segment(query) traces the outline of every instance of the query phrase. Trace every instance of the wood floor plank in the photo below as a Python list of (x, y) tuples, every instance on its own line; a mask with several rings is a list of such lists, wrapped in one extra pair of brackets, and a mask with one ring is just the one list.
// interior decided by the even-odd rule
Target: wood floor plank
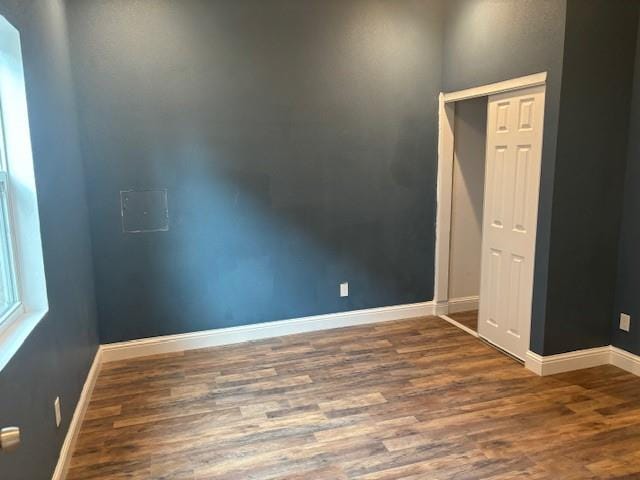
[(217, 479), (362, 480), (416, 479), (543, 480), (640, 479), (640, 378), (610, 366), (540, 378), (525, 370), (520, 364), (438, 318), (430, 317), (290, 336), (221, 347), (114, 362), (102, 367), (76, 446), (68, 479), (164, 479), (187, 480)]
[(478, 331), (478, 310), (471, 310), (467, 311), (447, 314), (448, 316), (463, 325), (474, 331)]

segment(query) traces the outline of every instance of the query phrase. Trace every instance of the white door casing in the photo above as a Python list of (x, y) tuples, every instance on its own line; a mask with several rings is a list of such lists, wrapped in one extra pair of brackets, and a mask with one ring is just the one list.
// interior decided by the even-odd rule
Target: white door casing
[(532, 293), (540, 175), (545, 92), (544, 85), (489, 96), (487, 130), (485, 193), (484, 198), (480, 301), (478, 332), (480, 336), (523, 361), (529, 348), (531, 321)]

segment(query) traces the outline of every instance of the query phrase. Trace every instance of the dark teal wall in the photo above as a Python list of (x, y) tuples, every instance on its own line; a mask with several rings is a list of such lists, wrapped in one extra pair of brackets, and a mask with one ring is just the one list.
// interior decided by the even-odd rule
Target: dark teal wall
[(566, 7), (566, 0), (517, 0), (507, 1), (481, 0), (453, 0), (448, 2), (447, 19), (445, 30), (443, 77), (443, 90), (454, 91), (545, 71), (548, 73), (545, 111), (541, 186), (540, 191), (531, 339), (531, 349), (543, 354), (546, 308), (548, 268), (553, 192), (562, 72)]
[[(546, 354), (608, 343), (610, 332), (606, 322), (611, 310), (619, 212), (630, 76), (637, 15), (631, 2), (560, 0), (343, 1), (281, 0), (264, 1), (72, 0), (68, 4), (81, 135), (78, 131), (62, 0), (0, 0), (0, 12), (21, 30), (41, 219), (50, 311), (0, 376), (0, 425), (21, 425), (24, 445), (12, 455), (0, 454), (0, 479), (49, 479), (97, 344), (91, 245), (79, 137), (84, 154), (103, 341), (110, 341), (432, 299), (438, 93), (543, 71), (549, 72), (532, 338), (532, 349)], [(639, 94), (634, 95), (615, 315), (622, 309), (638, 318), (640, 306), (635, 298), (639, 197), (635, 192), (640, 166), (637, 142)], [(133, 236), (121, 234), (120, 189), (168, 188), (171, 231)], [(615, 344), (640, 354), (640, 330), (634, 327), (629, 335), (613, 330)], [(63, 426), (55, 429), (52, 404), (56, 394), (63, 399)], [(352, 296), (340, 300), (337, 283), (349, 280)]]
[[(69, 1), (70, 34), (82, 129), (91, 215), (101, 340), (108, 342), (349, 310), (432, 300), (433, 292), (436, 154), (437, 150), (437, 97), (440, 90), (443, 15), (438, 0), (336, 0), (144, 1)], [(171, 231), (136, 235), (122, 234), (119, 198), (120, 189), (168, 188)], [(338, 298), (338, 284), (350, 281), (350, 298)]]
[[(64, 8), (59, 0), (0, 0), (0, 11), (21, 33), (36, 178), (38, 190), (44, 258), (50, 310), (9, 364), (0, 373), (0, 426), (17, 425), (21, 427), (23, 440), (20, 448), (12, 454), (0, 453), (0, 479), (5, 480), (41, 480), (50, 479), (75, 406), (97, 347), (97, 332), (87, 211), (70, 74)], [(63, 422), (60, 430), (55, 427), (53, 403), (57, 394), (62, 398)]]
[[(621, 227), (616, 296), (611, 328), (613, 345), (636, 354), (640, 354), (640, 287), (640, 140), (640, 35), (638, 35), (638, 43), (636, 48), (635, 67), (631, 108), (626, 174), (625, 178), (623, 219)], [(619, 329), (619, 315), (622, 312), (632, 315), (631, 329), (628, 333)]]
[(610, 344), (610, 318), (614, 303), (623, 186), (638, 18), (638, 5), (637, 1), (570, 0), (568, 4), (564, 62), (551, 231), (544, 353), (552, 354)]
[[(71, 1), (69, 5), (72, 45), (89, 192), (102, 341), (108, 342), (354, 309), (431, 300), (433, 292), (437, 94), (544, 71), (548, 78), (533, 310), (532, 350), (547, 354), (606, 343), (609, 333), (606, 311), (611, 311), (618, 216), (595, 226), (592, 214), (620, 205), (620, 194), (610, 192), (600, 202), (588, 193), (621, 180), (621, 160), (603, 171), (602, 146), (609, 142), (624, 143), (630, 38), (635, 32), (634, 2), (542, 0), (491, 1), (487, 0), (419, 1), (238, 1)], [(168, 188), (171, 231), (128, 236), (121, 231), (119, 190)], [(614, 103), (589, 102), (594, 90), (613, 88), (617, 93)], [(351, 297), (339, 299), (338, 282), (351, 283)], [(594, 132), (585, 140), (573, 126), (582, 122)], [(567, 255), (577, 231), (582, 237), (582, 247)], [(580, 279), (573, 292), (559, 294), (575, 277)], [(583, 73), (592, 79), (589, 85), (580, 84)], [(622, 121), (604, 122), (609, 114)]]
[(618, 237), (631, 79), (637, 22), (637, 2), (630, 0), (515, 0), (507, 2), (488, 0), (455, 0), (448, 3), (447, 22), (445, 29), (443, 80), (444, 89), (451, 91), (543, 71), (548, 74), (532, 319), (531, 350), (546, 355), (609, 344), (610, 331), (609, 320), (613, 302)]

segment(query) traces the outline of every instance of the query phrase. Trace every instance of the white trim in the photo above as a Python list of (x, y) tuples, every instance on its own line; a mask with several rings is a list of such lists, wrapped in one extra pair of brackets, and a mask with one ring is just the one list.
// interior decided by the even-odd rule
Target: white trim
[(24, 312), (24, 309), (19, 309), (6, 321), (0, 327), (0, 371), (7, 365), (13, 356), (19, 349), (22, 344), (39, 322), (43, 319), (47, 312), (43, 310), (29, 311)]
[(636, 375), (640, 376), (640, 356), (631, 353), (614, 346), (610, 346), (610, 363), (615, 366)]
[(3, 322), (0, 328), (0, 371), (4, 368), (48, 310), (48, 305), (40, 229), (37, 194), (32, 154), (27, 103), (19, 32), (5, 18), (0, 16), (0, 114), (4, 131), (8, 177), (8, 198), (15, 265), (16, 282), (23, 311)]
[(232, 344), (294, 334), (410, 318), (435, 315), (434, 302), (419, 303), (359, 310), (291, 319), (181, 334), (155, 337), (130, 341), (102, 345), (103, 363), (145, 356)]
[(546, 356), (542, 356), (531, 351), (526, 352), (525, 367), (538, 375), (543, 376), (605, 365), (610, 364), (610, 346), (575, 351), (559, 354)]
[(474, 98), (502, 93), (520, 89), (543, 85), (546, 83), (547, 75), (547, 71), (508, 80), (471, 88), (459, 91), (443, 94), (444, 102), (454, 102)]
[(528, 351), (526, 355), (525, 362), (525, 368), (531, 371), (539, 376), (543, 376), (543, 363), (544, 357), (532, 351)]
[(442, 314), (438, 317), (444, 320), (462, 330), (477, 338), (479, 337), (478, 333), (475, 331), (446, 315)]
[(526, 368), (541, 376), (548, 375), (598, 366), (610, 364), (636, 375), (640, 376), (640, 356), (631, 353), (611, 345), (608, 346), (575, 351), (561, 354), (546, 356), (541, 356), (531, 351), (527, 352), (527, 357), (525, 363)]
[(80, 397), (78, 401), (63, 444), (60, 451), (58, 461), (51, 480), (64, 480), (66, 476), (74, 450), (75, 444), (83, 422), (100, 369), (102, 362), (102, 346), (97, 351), (83, 387)]
[[(439, 124), (438, 147), (437, 196), (435, 259), (434, 300), (439, 307), (448, 301), (449, 264), (451, 225), (452, 190), (454, 155), (454, 131), (455, 103), (446, 104), (444, 100), (444, 94), (439, 95)], [(447, 313), (446, 309), (439, 313)]]
[(446, 315), (448, 312), (448, 302), (446, 301), (442, 301), (438, 302), (434, 302), (434, 314), (438, 316), (442, 315)]
[(473, 310), (477, 310), (479, 307), (479, 296), (470, 296), (466, 297), (462, 297), (451, 299), (447, 302), (448, 304), (448, 314), (453, 313), (464, 312)]

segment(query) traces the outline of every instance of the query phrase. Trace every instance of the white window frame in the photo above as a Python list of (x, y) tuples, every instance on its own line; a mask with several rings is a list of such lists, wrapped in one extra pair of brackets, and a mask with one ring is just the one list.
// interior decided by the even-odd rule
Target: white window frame
[[(3, 151), (1, 155), (3, 160), (4, 165), (0, 165), (0, 203), (5, 202), (5, 219), (0, 212), (0, 222), (5, 223), (5, 227), (7, 231), (8, 253), (12, 287), (15, 298), (15, 302), (7, 311), (0, 315), (0, 328), (17, 313), (25, 312), (22, 305), (22, 300), (18, 268), (16, 260), (16, 245), (15, 238), (13, 234), (15, 221), (12, 209), (10, 178), (8, 170), (8, 163)], [(0, 142), (5, 142), (1, 131), (3, 128), (3, 123), (0, 115)], [(0, 149), (4, 150), (4, 145), (0, 145)], [(3, 241), (0, 237), (0, 242)]]
[(7, 156), (7, 149), (6, 145), (4, 120), (2, 116), (2, 109), (0, 104), (0, 197), (0, 205), (4, 201), (5, 218), (0, 218), (0, 222), (4, 223), (8, 243), (7, 247), (9, 255), (9, 263), (12, 287), (15, 298), (15, 303), (5, 312), (0, 317), (0, 330), (6, 322), (12, 321), (17, 315), (24, 313), (20, 286), (18, 266), (16, 260), (16, 245), (15, 238), (13, 234), (15, 221), (12, 208), (11, 191), (9, 169), (9, 162)]
[(8, 221), (18, 298), (19, 302), (14, 309), (0, 319), (0, 372), (20, 348), (31, 332), (47, 313), (49, 308), (47, 295), (37, 197), (30, 134), (25, 83), (19, 32), (5, 18), (0, 16), (0, 115), (4, 137), (6, 173), (0, 173), (0, 184), (4, 183), (7, 187)]

